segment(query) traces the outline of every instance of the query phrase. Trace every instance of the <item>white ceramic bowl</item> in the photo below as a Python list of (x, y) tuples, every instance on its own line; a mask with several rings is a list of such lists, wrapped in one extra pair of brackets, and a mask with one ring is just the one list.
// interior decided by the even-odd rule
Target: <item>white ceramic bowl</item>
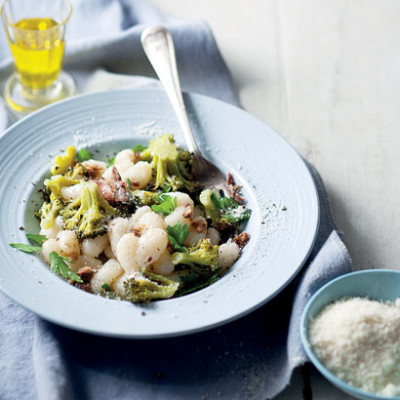
[(45, 108), (20, 121), (8, 130), (0, 140), (2, 155), (0, 162), (0, 255), (0, 289), (16, 301), (46, 319), (74, 329), (110, 336), (138, 338), (151, 338), (173, 336), (195, 332), (220, 325), (246, 314), (268, 301), (286, 286), (302, 267), (313, 245), (317, 230), (319, 217), (318, 198), (312, 177), (301, 158), (281, 137), (266, 125), (245, 112), (222, 102), (199, 95), (185, 95), (189, 116), (202, 151), (225, 172), (232, 172), (238, 183), (242, 185), (252, 214), (246, 229), (252, 236), (240, 259), (224, 277), (209, 287), (185, 297), (155, 302), (144, 306), (110, 300), (81, 291), (67, 284), (52, 272), (39, 258), (18, 252), (8, 246), (9, 242), (26, 242), (25, 233), (17, 228), (24, 226), (27, 232), (36, 233), (39, 229), (38, 222), (33, 215), (42, 201), (37, 185), (47, 173), (51, 158), (69, 145), (91, 150), (98, 159), (105, 159), (116, 151), (141, 143), (145, 144), (158, 133), (172, 132), (179, 145), (184, 145), (183, 138), (172, 109), (164, 92), (159, 90), (128, 90), (92, 94), (73, 98)]

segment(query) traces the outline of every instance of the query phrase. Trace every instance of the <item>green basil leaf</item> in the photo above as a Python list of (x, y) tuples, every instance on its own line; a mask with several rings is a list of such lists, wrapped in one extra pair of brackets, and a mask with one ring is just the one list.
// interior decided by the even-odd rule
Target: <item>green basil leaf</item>
[(49, 254), (50, 264), (51, 270), (55, 273), (65, 278), (65, 279), (69, 279), (76, 282), (81, 283), (84, 281), (78, 275), (70, 269), (66, 263), (66, 261), (71, 263), (73, 260), (67, 257), (59, 256), (54, 250)]
[(187, 252), (187, 248), (184, 246), (184, 242), (188, 236), (189, 235), (189, 231), (188, 224), (181, 225), (181, 221), (179, 221), (179, 222), (172, 226), (168, 225), (167, 228), (168, 234), (169, 232), (168, 238), (174, 250), (182, 252)]
[(141, 152), (145, 150), (146, 148), (147, 150), (147, 146), (146, 146), (140, 144), (136, 145), (132, 148), (133, 153), (134, 152)]
[(86, 161), (91, 159), (93, 158), (93, 154), (89, 151), (86, 149), (82, 149), (76, 153), (77, 160), (80, 162)]
[(46, 236), (44, 235), (40, 235), (27, 233), (26, 235), (29, 240), (33, 243), (39, 246), (41, 246), (44, 242), (48, 240)]
[(176, 209), (177, 205), (177, 198), (172, 196), (164, 195), (166, 194), (161, 194), (160, 196), (156, 196), (156, 201), (160, 204), (152, 205), (151, 207), (153, 211), (161, 213), (164, 215), (168, 215), (170, 214)]
[(108, 283), (104, 283), (101, 287), (103, 289), (107, 292), (111, 292), (112, 291), (111, 287)]
[(110, 167), (114, 165), (115, 161), (115, 157), (110, 157), (112, 158), (107, 157), (107, 167)]
[(41, 247), (37, 246), (27, 245), (29, 244), (15, 243), (10, 243), (9, 245), (12, 247), (17, 249), (21, 251), (29, 254), (33, 254), (41, 250)]

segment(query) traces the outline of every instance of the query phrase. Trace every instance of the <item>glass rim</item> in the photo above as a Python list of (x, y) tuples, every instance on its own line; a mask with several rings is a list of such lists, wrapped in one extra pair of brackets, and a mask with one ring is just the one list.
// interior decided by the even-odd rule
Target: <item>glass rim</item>
[[(44, 32), (53, 30), (58, 28), (66, 24), (70, 18), (72, 14), (73, 9), (72, 5), (69, 0), (62, 0), (62, 2), (63, 2), (67, 5), (68, 9), (66, 17), (60, 22), (57, 22), (57, 25), (51, 27), (46, 29), (40, 30), (40, 32)], [(31, 31), (38, 32), (37, 30), (33, 29), (22, 28), (18, 27), (15, 23), (10, 23), (7, 19), (5, 15), (5, 7), (8, 2), (10, 2), (10, 0), (5, 0), (1, 6), (0, 10), (0, 14), (5, 24), (10, 27), (14, 29), (17, 29), (21, 31)]]

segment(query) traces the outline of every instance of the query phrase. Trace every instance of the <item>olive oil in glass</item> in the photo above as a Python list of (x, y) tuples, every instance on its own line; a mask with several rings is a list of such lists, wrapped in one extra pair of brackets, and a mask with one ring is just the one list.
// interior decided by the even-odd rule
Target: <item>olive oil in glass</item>
[(50, 18), (31, 18), (27, 19), (23, 19), (14, 24), (15, 30), (14, 41), (9, 40), (11, 51), (13, 55), (16, 69), (20, 76), (21, 82), (26, 86), (34, 89), (47, 87), (57, 79), (61, 69), (64, 51), (64, 41), (57, 22)]
[(10, 109), (16, 117), (20, 117), (41, 107), (69, 96), (75, 94), (75, 84), (70, 75), (62, 71), (62, 66), (64, 53), (66, 25), (72, 13), (72, 7), (68, 0), (42, 0), (38, 1), (26, 0), (4, 0), (0, 12), (14, 61), (15, 71), (7, 80), (4, 89), (4, 98)]

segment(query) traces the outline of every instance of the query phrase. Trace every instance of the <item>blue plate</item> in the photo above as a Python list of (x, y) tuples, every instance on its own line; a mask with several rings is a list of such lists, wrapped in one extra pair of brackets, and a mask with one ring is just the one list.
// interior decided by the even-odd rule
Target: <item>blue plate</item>
[(127, 90), (91, 94), (73, 98), (45, 108), (27, 117), (10, 128), (0, 140), (2, 155), (0, 162), (0, 255), (0, 289), (17, 302), (48, 320), (78, 330), (116, 337), (147, 338), (174, 336), (195, 332), (222, 324), (248, 313), (266, 302), (282, 290), (301, 268), (313, 245), (318, 226), (319, 215), (318, 198), (312, 177), (299, 155), (276, 133), (266, 125), (245, 112), (222, 102), (202, 96), (189, 94), (185, 95), (189, 116), (202, 151), (225, 172), (232, 172), (238, 183), (243, 185), (244, 193), (253, 212), (246, 229), (251, 235), (251, 239), (242, 256), (225, 277), (206, 289), (184, 297), (140, 306), (121, 301), (114, 301), (86, 293), (71, 286), (52, 273), (40, 258), (18, 252), (7, 245), (11, 242), (26, 242), (25, 233), (18, 228), (24, 225), (26, 232), (38, 232), (39, 226), (33, 214), (41, 202), (38, 185), (48, 171), (51, 158), (69, 145), (88, 148), (99, 159), (105, 159), (119, 150), (141, 143), (145, 144), (158, 133), (172, 132), (179, 144), (184, 146), (183, 138), (172, 109), (164, 92), (159, 90)]
[(359, 399), (366, 400), (400, 400), (400, 397), (384, 397), (364, 392), (354, 387), (339, 379), (326, 368), (319, 360), (315, 354), (310, 344), (308, 337), (309, 324), (311, 320), (317, 316), (323, 308), (334, 301), (344, 297), (367, 297), (372, 300), (385, 301), (394, 301), (400, 297), (400, 271), (386, 270), (366, 270), (357, 272), (350, 273), (335, 279), (325, 285), (315, 293), (309, 301), (303, 313), (301, 323), (301, 337), (304, 349), (312, 362), (319, 371), (323, 375), (333, 384), (345, 392)]

